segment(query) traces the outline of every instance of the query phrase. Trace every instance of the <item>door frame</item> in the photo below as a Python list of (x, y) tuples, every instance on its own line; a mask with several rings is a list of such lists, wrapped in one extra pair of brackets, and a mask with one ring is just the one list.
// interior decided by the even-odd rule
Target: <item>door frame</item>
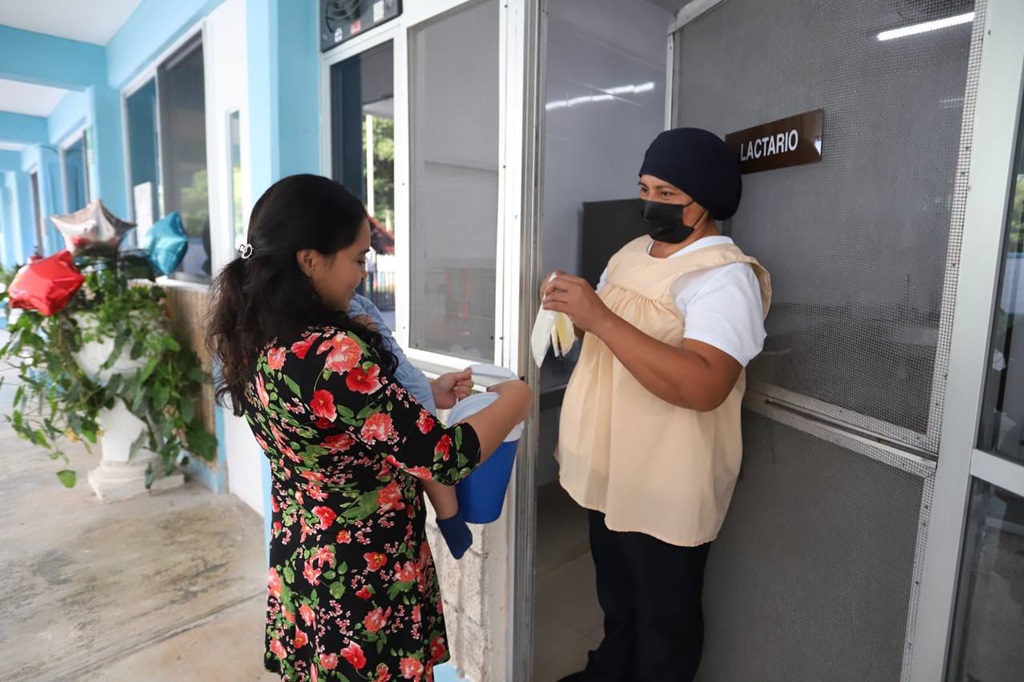
[(63, 191), (62, 196), (65, 208), (69, 214), (70, 192), (66, 163), (66, 156), (72, 146), (81, 141), (83, 150), (82, 171), (84, 176), (86, 205), (89, 203), (92, 189), (89, 174), (89, 142), (87, 132), (88, 126), (83, 124), (64, 137), (58, 147), (60, 174)]
[[(518, 314), (518, 332), (517, 349), (529, 348), (533, 323), (540, 307), (536, 284), (540, 281), (540, 248), (542, 237), (542, 207), (544, 180), (543, 144), (545, 132), (545, 88), (547, 53), (547, 24), (548, 0), (521, 3), (522, 40), (516, 43), (522, 50), (521, 112), (522, 116), (519, 137), (520, 178), (518, 241), (512, 235), (506, 241), (506, 249), (518, 255), (518, 270), (506, 274), (508, 294), (517, 296), (517, 311), (510, 304), (507, 309), (509, 316)], [(507, 361), (516, 368), (534, 390), (531, 411), (520, 442), (520, 451), (509, 493), (511, 504), (510, 550), (508, 560), (510, 603), (518, 606), (508, 610), (508, 680), (532, 680), (534, 631), (536, 523), (536, 465), (540, 450), (540, 371), (529, 353), (518, 353)], [(511, 284), (517, 278), (518, 286)]]
[(44, 199), (42, 185), (41, 164), (30, 167), (27, 172), (29, 183), (29, 189), (33, 220), (33, 233), (36, 243), (33, 253), (46, 256), (46, 232), (43, 214), (44, 208)]
[(1024, 26), (1024, 5), (1014, 0), (988, 0), (976, 102), (969, 189), (949, 360), (946, 398), (939, 453), (935, 498), (923, 572), (910, 680), (922, 682), (944, 679), (947, 670), (970, 489), (974, 478), (994, 484), (1024, 497), (1024, 467), (977, 449), (987, 361), (990, 351), (992, 320), (1002, 262), (1006, 220), (1011, 196), (1010, 183), (1015, 174), (1016, 141), (1024, 91), (1024, 42), (1019, 40), (1020, 27)]

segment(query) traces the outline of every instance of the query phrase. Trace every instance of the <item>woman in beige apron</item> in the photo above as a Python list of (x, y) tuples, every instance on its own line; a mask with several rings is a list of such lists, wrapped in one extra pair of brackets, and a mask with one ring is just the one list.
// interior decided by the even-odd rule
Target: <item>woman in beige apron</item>
[(716, 222), (736, 214), (742, 194), (738, 157), (720, 138), (705, 130), (687, 128), (663, 132), (648, 149), (640, 173), (640, 196), (649, 234), (626, 245), (612, 257), (596, 291), (583, 279), (558, 273), (543, 288), (543, 308), (566, 313), (584, 337), (581, 356), (568, 387), (562, 409), (558, 455), (561, 486), (590, 513), (591, 548), (596, 568), (598, 598), (604, 613), (605, 639), (590, 655), (586, 670), (568, 677), (562, 682), (689, 681), (697, 674), (703, 645), (702, 586), (709, 548), (721, 528), (738, 475), (742, 452), (740, 414), (747, 365), (762, 349), (771, 290), (768, 272), (720, 232)]

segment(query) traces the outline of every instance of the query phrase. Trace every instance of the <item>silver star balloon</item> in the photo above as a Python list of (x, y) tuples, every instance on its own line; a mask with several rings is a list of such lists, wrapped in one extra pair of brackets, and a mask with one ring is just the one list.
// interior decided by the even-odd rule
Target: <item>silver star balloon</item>
[(73, 254), (88, 246), (99, 243), (116, 247), (129, 229), (134, 228), (134, 223), (127, 222), (115, 216), (105, 207), (100, 199), (95, 199), (83, 208), (71, 214), (51, 216), (51, 220), (64, 236), (67, 249)]

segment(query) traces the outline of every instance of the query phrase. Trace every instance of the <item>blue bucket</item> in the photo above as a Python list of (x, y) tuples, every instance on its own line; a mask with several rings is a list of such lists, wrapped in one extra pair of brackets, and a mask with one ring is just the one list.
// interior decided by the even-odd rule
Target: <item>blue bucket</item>
[[(462, 517), (469, 523), (478, 524), (491, 523), (500, 517), (513, 470), (522, 429), (520, 423), (491, 456), (468, 476), (456, 485), (456, 492)], [(449, 413), (449, 423), (454, 424), (464, 420), (492, 403), (498, 396), (492, 393), (474, 394), (460, 403)]]
[(456, 485), (456, 492), (461, 513), (466, 522), (476, 524), (485, 524), (493, 522), (500, 517), (514, 466), (519, 441), (503, 442), (492, 456), (467, 477)]

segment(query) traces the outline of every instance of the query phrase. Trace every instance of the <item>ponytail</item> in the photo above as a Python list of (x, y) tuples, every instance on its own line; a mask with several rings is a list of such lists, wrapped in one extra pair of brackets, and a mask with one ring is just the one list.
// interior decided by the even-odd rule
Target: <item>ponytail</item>
[(213, 286), (206, 345), (221, 367), (216, 390), (217, 400), (224, 406), (228, 397), (235, 416), (242, 416), (246, 390), (254, 376), (258, 357), (274, 339), (296, 339), (307, 329), (331, 327), (355, 334), (368, 345), (385, 371), (393, 375), (398, 362), (387, 346), (381, 334), (354, 321), (343, 311), (336, 311), (322, 301), (310, 281), (298, 266), (296, 254), (305, 249), (313, 249), (322, 254), (332, 254), (353, 244), (368, 218), (363, 202), (340, 184), (327, 178), (311, 175), (294, 175), (280, 180), (266, 191), (253, 208), (243, 258), (236, 258), (219, 273)]
[(215, 394), (218, 402), (224, 406), (228, 405), (226, 398), (230, 397), (230, 405), (235, 416), (241, 416), (245, 388), (253, 376), (255, 361), (253, 340), (242, 327), (243, 312), (247, 306), (244, 292), (245, 260), (238, 258), (227, 265), (215, 279), (212, 290), (212, 304), (210, 309), (206, 340), (207, 347), (212, 356), (218, 359), (220, 364)]

